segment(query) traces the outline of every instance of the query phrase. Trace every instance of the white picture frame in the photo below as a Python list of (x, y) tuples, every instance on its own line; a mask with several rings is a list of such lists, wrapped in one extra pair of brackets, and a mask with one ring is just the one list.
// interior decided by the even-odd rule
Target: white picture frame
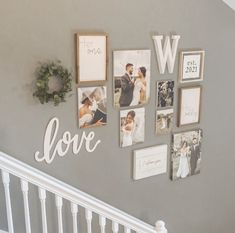
[(205, 51), (203, 50), (193, 50), (189, 51), (181, 51), (180, 53), (179, 72), (179, 79), (180, 83), (185, 83), (202, 81), (204, 76), (204, 63)]
[(163, 144), (165, 145), (159, 145), (146, 148), (142, 149), (135, 150), (133, 153), (134, 158), (133, 175), (133, 180), (137, 180), (157, 175), (162, 174), (167, 172), (167, 154), (168, 148), (167, 144)]
[(93, 82), (100, 83), (104, 83), (107, 79), (107, 68), (108, 58), (107, 49), (108, 37), (106, 34), (102, 33), (85, 34), (77, 33), (76, 36), (76, 42), (77, 52), (76, 56), (77, 64), (77, 83), (81, 84), (85, 84)]
[(200, 86), (195, 86), (193, 87), (188, 87), (180, 88), (179, 93), (179, 102), (180, 100), (179, 107), (179, 112), (178, 125), (179, 127), (187, 125), (197, 124), (200, 122), (201, 104), (201, 97), (202, 87)]

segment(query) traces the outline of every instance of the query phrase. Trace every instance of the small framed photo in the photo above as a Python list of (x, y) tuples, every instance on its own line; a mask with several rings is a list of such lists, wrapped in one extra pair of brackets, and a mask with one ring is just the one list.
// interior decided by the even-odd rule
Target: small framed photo
[(174, 101), (174, 81), (170, 80), (166, 81), (158, 81), (157, 84), (157, 106), (158, 108), (173, 107)]
[(105, 86), (98, 86), (96, 87), (88, 87), (78, 88), (78, 116), (79, 128), (86, 128), (98, 126), (102, 126), (107, 124), (107, 91)]
[(145, 108), (134, 108), (136, 109), (121, 110), (120, 113), (120, 145), (121, 147), (125, 147), (133, 145), (139, 143), (144, 142), (145, 134)]
[(167, 134), (171, 132), (172, 131), (173, 123), (173, 108), (169, 109), (157, 110), (156, 113), (156, 134), (159, 135)]
[(124, 50), (122, 51), (113, 51), (113, 59), (114, 65), (113, 63), (114, 70), (113, 68), (114, 84), (114, 106), (119, 108), (126, 107), (142, 105), (146, 104), (149, 100), (150, 94), (150, 78), (151, 50)]
[(198, 86), (194, 87), (190, 87), (180, 88), (179, 93), (179, 108), (178, 127), (182, 126), (194, 124), (198, 124), (200, 122), (201, 102), (201, 94), (202, 90), (201, 86)]
[(180, 53), (179, 72), (179, 81), (182, 83), (192, 82), (197, 81), (201, 81), (203, 80), (204, 70), (204, 63), (205, 51), (203, 50), (196, 50), (192, 51), (181, 51)]
[(134, 180), (138, 180), (144, 178), (165, 173), (167, 172), (167, 145), (157, 145), (159, 146), (155, 146), (137, 150), (134, 151), (134, 161), (133, 174), (133, 178)]
[(80, 84), (85, 84), (93, 82), (105, 82), (107, 79), (107, 62), (108, 64), (107, 46), (108, 36), (102, 33), (92, 34), (86, 34), (76, 33), (76, 46), (77, 52), (76, 56), (77, 64), (77, 82)]
[(198, 130), (194, 130), (178, 133), (173, 134), (172, 143), (171, 166), (171, 176), (172, 180), (176, 180), (189, 177), (190, 176), (195, 175), (200, 173), (201, 167), (201, 154), (202, 134), (202, 130), (200, 129), (196, 129)]

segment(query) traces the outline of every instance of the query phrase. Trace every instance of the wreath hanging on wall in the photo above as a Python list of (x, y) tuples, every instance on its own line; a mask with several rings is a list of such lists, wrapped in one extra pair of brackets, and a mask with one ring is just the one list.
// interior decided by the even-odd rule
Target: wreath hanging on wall
[[(60, 61), (52, 61), (47, 63), (43, 63), (37, 68), (36, 73), (36, 89), (34, 93), (33, 92), (33, 96), (38, 98), (41, 104), (47, 103), (50, 102), (54, 102), (55, 107), (56, 106), (60, 103), (65, 101), (66, 94), (72, 90), (71, 86), (71, 73), (67, 69), (62, 66)], [(56, 84), (57, 88), (50, 87), (50, 81), (52, 80), (56, 81), (57, 85)]]

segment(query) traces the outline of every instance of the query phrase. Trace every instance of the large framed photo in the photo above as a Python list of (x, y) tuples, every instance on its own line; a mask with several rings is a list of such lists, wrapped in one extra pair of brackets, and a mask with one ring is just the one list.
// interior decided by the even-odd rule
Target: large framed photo
[(203, 50), (196, 50), (192, 51), (181, 51), (180, 53), (179, 72), (179, 81), (182, 83), (192, 82), (197, 81), (201, 81), (203, 80), (204, 70), (204, 63), (205, 51)]
[(121, 147), (125, 147), (133, 145), (139, 143), (144, 142), (145, 134), (145, 108), (134, 108), (136, 109), (121, 110), (120, 113), (120, 145)]
[(114, 106), (119, 108), (132, 106), (136, 106), (145, 104), (149, 101), (150, 93), (150, 64), (151, 50), (125, 50), (123, 51), (114, 51), (113, 56), (114, 68), (113, 72), (114, 80)]
[(77, 64), (77, 82), (80, 84), (85, 83), (85, 84), (93, 82), (103, 82), (107, 80), (107, 64), (108, 60), (107, 51), (107, 44), (108, 38), (106, 34), (99, 33), (95, 34), (86, 34), (76, 33), (76, 42), (77, 52), (76, 56)]
[(168, 81), (158, 81), (157, 84), (157, 106), (158, 108), (173, 107), (174, 101), (174, 81), (170, 80), (166, 80)]
[(197, 86), (193, 87), (190, 87), (180, 88), (179, 93), (179, 110), (178, 127), (193, 124), (198, 124), (200, 121), (201, 101), (201, 94), (202, 90), (201, 86)]
[(201, 152), (202, 136), (202, 132), (201, 128), (196, 130), (189, 131), (178, 133), (173, 134), (172, 143), (171, 167), (171, 176), (172, 180), (176, 180), (188, 177), (194, 175), (198, 174), (200, 173), (201, 165)]
[(97, 86), (95, 87), (88, 87), (78, 88), (78, 116), (79, 128), (87, 128), (97, 126), (102, 126), (107, 124), (107, 91), (105, 86)]
[(134, 151), (134, 159), (133, 178), (134, 180), (138, 180), (144, 178), (156, 175), (162, 174), (167, 172), (167, 145), (157, 145), (159, 146), (155, 146), (137, 150)]

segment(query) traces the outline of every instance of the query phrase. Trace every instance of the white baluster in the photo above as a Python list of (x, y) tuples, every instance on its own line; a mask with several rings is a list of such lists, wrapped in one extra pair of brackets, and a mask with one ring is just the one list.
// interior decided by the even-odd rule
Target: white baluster
[(91, 211), (87, 209), (86, 208), (85, 215), (87, 223), (87, 233), (91, 233), (92, 232), (91, 228), (92, 216), (92, 211)]
[(73, 220), (73, 233), (77, 233), (78, 232), (77, 225), (77, 220), (78, 206), (76, 204), (72, 203), (71, 204), (71, 209)]
[(2, 171), (2, 179), (4, 186), (5, 195), (6, 207), (7, 214), (8, 228), (8, 232), (10, 233), (14, 233), (13, 221), (12, 214), (11, 202), (10, 195), (10, 191), (9, 186), (10, 180), (9, 173), (8, 173), (4, 171)]
[(63, 201), (61, 197), (57, 196), (56, 197), (56, 206), (57, 210), (58, 222), (58, 231), (59, 233), (63, 233), (63, 229), (62, 214), (62, 209)]
[(99, 224), (101, 229), (101, 233), (105, 233), (105, 232), (106, 218), (102, 216), (99, 216)]
[(131, 233), (131, 230), (129, 228), (125, 227), (124, 229), (124, 233)]
[(29, 207), (28, 196), (28, 182), (23, 180), (21, 180), (21, 188), (23, 195), (24, 209), (25, 217), (25, 221), (26, 233), (31, 233), (30, 215)]
[(155, 225), (155, 229), (157, 233), (167, 233), (167, 229), (165, 227), (165, 222), (160, 220), (156, 222)]
[(113, 233), (118, 233), (119, 227), (118, 223), (114, 222), (112, 222), (112, 229)]
[(40, 188), (38, 189), (39, 193), (39, 197), (41, 205), (41, 211), (42, 219), (42, 223), (43, 233), (47, 233), (47, 222), (46, 207), (46, 191), (44, 189)]

